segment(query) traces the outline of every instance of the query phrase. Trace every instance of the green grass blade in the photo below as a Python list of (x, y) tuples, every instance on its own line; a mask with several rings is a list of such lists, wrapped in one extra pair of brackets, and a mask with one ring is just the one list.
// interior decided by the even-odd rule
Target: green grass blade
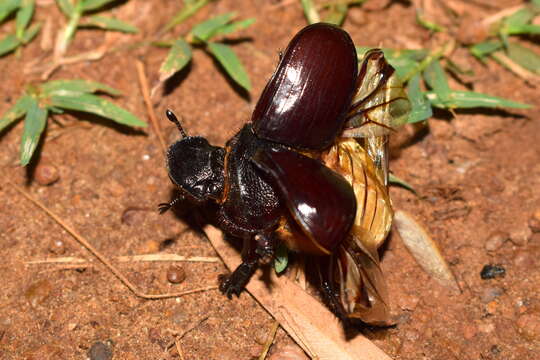
[(536, 15), (532, 8), (528, 7), (524, 7), (503, 19), (503, 27), (507, 27), (518, 26), (523, 25), (529, 23), (533, 20)]
[(391, 173), (389, 175), (389, 183), (398, 185), (412, 192), (416, 195), (418, 195), (415, 189), (409, 183), (402, 179)]
[(320, 14), (318, 12), (315, 5), (312, 0), (301, 0), (301, 4), (303, 8), (304, 14), (309, 24), (312, 24), (320, 22), (321, 20)]
[(77, 94), (101, 92), (116, 96), (121, 95), (120, 91), (105, 84), (93, 81), (80, 79), (76, 79), (74, 80), (56, 80), (50, 81), (41, 85), (41, 90), (46, 96), (59, 95), (65, 95), (76, 96)]
[(420, 85), (420, 76), (421, 75), (417, 74), (410, 79), (407, 86), (407, 92), (411, 106), (411, 111), (408, 118), (407, 122), (412, 123), (423, 121), (428, 119), (433, 115), (431, 105), (421, 90)]
[(251, 84), (248, 75), (240, 61), (236, 55), (229, 46), (223, 44), (217, 43), (208, 43), (208, 49), (210, 52), (223, 67), (229, 76), (237, 83), (242, 87), (249, 92), (251, 89)]
[(81, 94), (76, 96), (68, 95), (53, 95), (50, 99), (50, 103), (52, 106), (68, 110), (80, 111), (97, 115), (124, 125), (147, 127), (146, 123), (138, 118), (130, 112), (100, 97), (90, 94)]
[(0, 132), (4, 130), (8, 126), (18, 120), (27, 113), (28, 109), (29, 109), (33, 99), (29, 95), (24, 95), (19, 98), (15, 104), (7, 111), (4, 114), (0, 119)]
[(513, 42), (509, 42), (507, 50), (508, 57), (513, 61), (522, 67), (537, 74), (540, 74), (540, 56), (534, 51), (517, 43)]
[(212, 37), (226, 35), (234, 32), (239, 30), (247, 28), (255, 22), (255, 18), (251, 18), (243, 20), (224, 25), (215, 30), (215, 31), (212, 35)]
[(74, 11), (74, 8), (70, 0), (56, 0), (57, 5), (58, 5), (61, 10), (67, 17), (71, 17)]
[(201, 41), (205, 42), (214, 35), (217, 30), (231, 21), (237, 14), (233, 12), (232, 12), (217, 16), (201, 23), (197, 25), (192, 28), (191, 33), (193, 36)]
[(283, 272), (286, 268), (288, 264), (288, 251), (287, 247), (283, 244), (280, 244), (276, 250), (274, 261), (274, 268), (276, 273), (279, 274)]
[(84, 18), (84, 22), (81, 22), (80, 26), (91, 27), (95, 27), (100, 28), (106, 30), (118, 31), (128, 33), (138, 33), (138, 28), (128, 23), (115, 18), (106, 17), (102, 16), (92, 16)]
[(433, 106), (440, 108), (481, 108), (479, 107), (488, 108), (513, 108), (526, 109), (531, 108), (531, 105), (520, 103), (507, 99), (480, 93), (468, 91), (452, 91), (446, 101), (442, 101), (435, 92), (426, 92), (426, 96)]
[(428, 85), (437, 95), (439, 99), (444, 102), (449, 99), (451, 91), (447, 80), (446, 75), (439, 61), (433, 61), (428, 65), (423, 74), (424, 79)]
[(177, 25), (181, 24), (183, 22), (187, 19), (192, 16), (199, 10), (206, 5), (215, 0), (201, 0), (195, 1), (186, 2), (185, 6), (173, 17), (161, 31), (163, 33), (168, 31)]
[(22, 136), (20, 149), (21, 155), (21, 165), (26, 166), (30, 161), (38, 144), (42, 133), (45, 128), (48, 113), (47, 109), (40, 108), (36, 99), (30, 97), (30, 105), (27, 111), (24, 121), (24, 128)]
[(0, 23), (14, 11), (20, 7), (20, 4), (21, 0), (3, 0), (1, 1), (0, 2)]
[(17, 12), (16, 19), (16, 35), (19, 39), (23, 38), (25, 30), (29, 23), (31, 19), (34, 12), (35, 6), (35, 0), (22, 0), (20, 8)]
[(504, 44), (500, 41), (487, 41), (485, 42), (479, 43), (474, 45), (469, 49), (472, 55), (479, 59), (483, 59), (486, 56), (502, 48)]
[(18, 47), (21, 43), (20, 42), (15, 35), (8, 35), (0, 41), (0, 56), (2, 56), (12, 51)]
[(82, 11), (85, 12), (89, 11), (96, 10), (103, 7), (108, 4), (113, 2), (117, 0), (80, 0), (78, 1), (82, 1)]
[(510, 35), (536, 35), (540, 34), (540, 27), (539, 25), (529, 24), (523, 24), (521, 25), (511, 25), (506, 27), (505, 30), (505, 34)]
[(37, 23), (32, 25), (25, 31), (23, 36), (21, 40), (23, 44), (26, 44), (30, 42), (39, 32), (41, 28), (42, 24), (41, 23)]
[(163, 81), (182, 69), (188, 64), (192, 57), (192, 53), (191, 48), (187, 42), (182, 39), (177, 39), (174, 43), (165, 60), (162, 64), (159, 71), (160, 75), (160, 81)]

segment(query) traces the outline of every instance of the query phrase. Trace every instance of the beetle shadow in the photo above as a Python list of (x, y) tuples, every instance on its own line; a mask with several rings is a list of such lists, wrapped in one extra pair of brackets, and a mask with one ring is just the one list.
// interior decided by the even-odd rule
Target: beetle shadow
[(235, 82), (223, 67), (208, 50), (204, 49), (205, 53), (210, 56), (215, 67), (221, 74), (227, 82), (230, 87), (241, 97), (247, 102), (251, 101), (251, 96), (249, 92)]
[(186, 79), (192, 68), (192, 61), (191, 61), (179, 71), (173, 74), (170, 78), (166, 79), (163, 85), (160, 90), (162, 97), (170, 95), (174, 90), (180, 86), (182, 82)]

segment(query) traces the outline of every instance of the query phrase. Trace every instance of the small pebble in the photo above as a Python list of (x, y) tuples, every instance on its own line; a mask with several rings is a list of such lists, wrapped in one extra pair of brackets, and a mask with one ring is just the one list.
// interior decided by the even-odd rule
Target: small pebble
[(523, 246), (527, 244), (529, 238), (531, 237), (532, 233), (531, 229), (527, 226), (524, 226), (519, 229), (516, 229), (510, 233), (510, 241), (514, 244), (518, 246)]
[(478, 329), (474, 323), (467, 323), (469, 324), (465, 324), (462, 328), (462, 332), (463, 336), (466, 340), (470, 340), (478, 333)]
[(489, 322), (487, 323), (483, 323), (478, 326), (478, 330), (483, 333), (490, 333), (494, 331), (495, 330), (495, 326), (493, 323)]
[(121, 217), (121, 223), (124, 224), (131, 226), (135, 225), (139, 225), (143, 222), (145, 214), (145, 212), (140, 209), (136, 208), (128, 208), (126, 209), (125, 209)]
[(499, 249), (504, 243), (506, 241), (510, 239), (510, 235), (508, 233), (501, 231), (497, 231), (493, 233), (487, 238), (487, 239), (484, 245), (486, 250), (489, 251), (495, 251)]
[(295, 345), (288, 345), (277, 348), (276, 350), (267, 360), (309, 360), (309, 357), (306, 356), (302, 349)]
[(43, 163), (39, 163), (36, 168), (34, 173), (35, 179), (39, 185), (47, 186), (52, 184), (59, 180), (60, 175), (58, 169), (54, 166), (50, 164)]
[(513, 261), (514, 265), (519, 268), (524, 269), (531, 269), (531, 270), (535, 268), (535, 259), (534, 254), (532, 254), (529, 248), (527, 252), (526, 250), (518, 251), (515, 255)]
[(151, 254), (159, 252), (160, 248), (160, 242), (156, 240), (151, 239), (146, 241), (138, 247), (137, 252), (143, 254)]
[(45, 279), (36, 282), (29, 286), (25, 293), (25, 297), (29, 302), (32, 307), (35, 307), (40, 304), (44, 302), (49, 296), (52, 290), (52, 286), (49, 280)]
[(178, 284), (184, 281), (186, 277), (186, 275), (185, 271), (182, 267), (173, 265), (174, 266), (170, 266), (167, 272), (167, 279), (170, 283), (177, 284)]
[(480, 275), (483, 280), (492, 279), (499, 277), (504, 277), (505, 273), (505, 268), (501, 265), (497, 265), (487, 264), (489, 265), (485, 265), (481, 271)]
[(528, 225), (529, 227), (533, 233), (540, 233), (540, 209), (538, 210), (536, 210), (530, 219), (529, 218)]
[(113, 197), (120, 197), (124, 195), (126, 190), (124, 186), (115, 180), (111, 180), (108, 185), (107, 188)]
[(535, 340), (540, 340), (540, 315), (534, 314), (524, 314), (519, 317), (517, 321), (517, 325), (519, 329), (520, 334), (521, 334), (527, 339), (532, 341)]
[(108, 360), (112, 359), (113, 353), (110, 344), (101, 342), (95, 342), (91, 347), (88, 352), (88, 356), (90, 360)]
[(491, 288), (484, 289), (484, 290), (481, 296), (481, 301), (484, 303), (489, 303), (493, 301), (495, 299), (500, 296), (504, 293), (504, 290), (498, 287), (489, 287)]
[(60, 255), (65, 253), (66, 249), (66, 247), (64, 241), (60, 239), (53, 239), (50, 243), (49, 247), (49, 251), (53, 253), (53, 254)]

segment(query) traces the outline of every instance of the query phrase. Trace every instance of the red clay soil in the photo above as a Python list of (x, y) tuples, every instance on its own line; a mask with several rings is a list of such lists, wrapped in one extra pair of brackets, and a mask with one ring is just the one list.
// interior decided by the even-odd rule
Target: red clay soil
[[(397, 187), (390, 189), (395, 208), (411, 212), (438, 242), (463, 291), (457, 295), (440, 286), (416, 264), (395, 232), (389, 237), (382, 261), (398, 325), (389, 329), (367, 329), (363, 332), (394, 359), (539, 359), (540, 349), (540, 160), (540, 103), (537, 90), (496, 64), (481, 65), (460, 50), (459, 61), (475, 71), (472, 89), (535, 105), (531, 110), (506, 112), (482, 111), (438, 113), (425, 129), (402, 128), (393, 141), (392, 172), (409, 182), (421, 196)], [(3, 280), (0, 295), (0, 359), (107, 359), (111, 351), (115, 359), (180, 359), (174, 341), (175, 335), (184, 334), (179, 342), (185, 359), (257, 359), (274, 321), (247, 293), (230, 301), (215, 289), (166, 300), (144, 300), (134, 295), (54, 221), (2, 180), (0, 184), (0, 272)], [(156, 211), (157, 204), (171, 199), (173, 188), (165, 170), (163, 153), (152, 127), (136, 132), (95, 119), (65, 115), (48, 122), (46, 138), (33, 162), (39, 167), (21, 168), (18, 164), (22, 122), (0, 134), (0, 164), (3, 176), (22, 186), (85, 237), (108, 258), (158, 252), (190, 256), (216, 257), (211, 245), (191, 224), (170, 212), (161, 216)], [(256, 100), (278, 60), (278, 53), (306, 22), (298, 2), (241, 0), (213, 2), (174, 32), (182, 35), (195, 23), (224, 12), (237, 11), (243, 17), (257, 17), (257, 23), (237, 35), (244, 40), (233, 44), (254, 85), (250, 100), (240, 96), (206, 53), (195, 49), (191, 68), (155, 107), (169, 142), (177, 137), (177, 130), (162, 115), (167, 107), (182, 115), (187, 132), (206, 136), (213, 143), (222, 145), (248, 120)], [(114, 101), (143, 118), (147, 116), (137, 77), (135, 62), (139, 58), (145, 62), (150, 83), (155, 85), (166, 48), (128, 46), (155, 33), (176, 10), (179, 2), (131, 0), (110, 11), (142, 29), (138, 35), (118, 35), (114, 50), (97, 62), (82, 62), (66, 66), (54, 73), (52, 79), (83, 78), (103, 82), (121, 90), (124, 95)], [(406, 2), (376, 1), (351, 9), (344, 27), (358, 45), (400, 48), (432, 45), (429, 32), (416, 24), (414, 7)], [(114, 262), (138, 288), (150, 293), (163, 293), (216, 285), (218, 275), (226, 271), (222, 262), (177, 262), (187, 277), (177, 285), (167, 280), (171, 275), (168, 262)], [(21, 93), (25, 84), (39, 80), (39, 74), (24, 72), (25, 66), (44, 57), (42, 34), (19, 54), (0, 57), (0, 114), (6, 111)], [(68, 52), (72, 55), (97, 48), (105, 39), (105, 32), (93, 30), (79, 30)], [(50, 21), (53, 35), (65, 22), (53, 1), (40, 1), (36, 16), (39, 21)], [(92, 261), (91, 266), (67, 266), (60, 264), (28, 264), (32, 261), (72, 257)], [(479, 274), (486, 264), (503, 266), (506, 275), (484, 281)], [(470, 15), (477, 21), (507, 5), (516, 5), (520, 1), (502, 1), (497, 10), (479, 6)], [(294, 343), (281, 328), (269, 353)], [(48, 186), (39, 184), (51, 169), (58, 171), (59, 180)], [(0, 27), (0, 37), (12, 29), (13, 20)], [(453, 79), (452, 87), (464, 88)]]

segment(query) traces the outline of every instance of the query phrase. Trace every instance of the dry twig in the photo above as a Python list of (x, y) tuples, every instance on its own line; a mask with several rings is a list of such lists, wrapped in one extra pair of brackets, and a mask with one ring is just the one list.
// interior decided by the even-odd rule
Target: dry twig
[(151, 100), (148, 83), (143, 62), (139, 60), (136, 60), (136, 65), (138, 76), (139, 82), (146, 107), (148, 114), (161, 146), (164, 153), (167, 151), (167, 146), (162, 133), (162, 130), (155, 114)]
[[(365, 360), (388, 360), (392, 359), (369, 340), (360, 334), (352, 339), (346, 339), (341, 322), (323, 305), (290, 280), (284, 277), (279, 278), (272, 272), (269, 280), (273, 286), (269, 286), (261, 277), (261, 271), (258, 270), (247, 285), (247, 290), (280, 324), (283, 328), (311, 357), (321, 360), (351, 360), (361, 358)], [(236, 250), (224, 240), (221, 231), (214, 227), (206, 226), (205, 232), (216, 250), (229, 269), (234, 269), (240, 262), (240, 256)]]
[(211, 286), (187, 290), (176, 293), (152, 294), (148, 294), (141, 291), (130, 281), (103, 255), (99, 252), (81, 235), (72, 228), (44, 205), (19, 186), (8, 180), (6, 181), (16, 190), (26, 198), (40, 208), (78, 241), (78, 243), (84, 247), (109, 269), (122, 283), (137, 296), (147, 299), (160, 299), (184, 296), (185, 295), (205, 291), (217, 289), (217, 286)]

